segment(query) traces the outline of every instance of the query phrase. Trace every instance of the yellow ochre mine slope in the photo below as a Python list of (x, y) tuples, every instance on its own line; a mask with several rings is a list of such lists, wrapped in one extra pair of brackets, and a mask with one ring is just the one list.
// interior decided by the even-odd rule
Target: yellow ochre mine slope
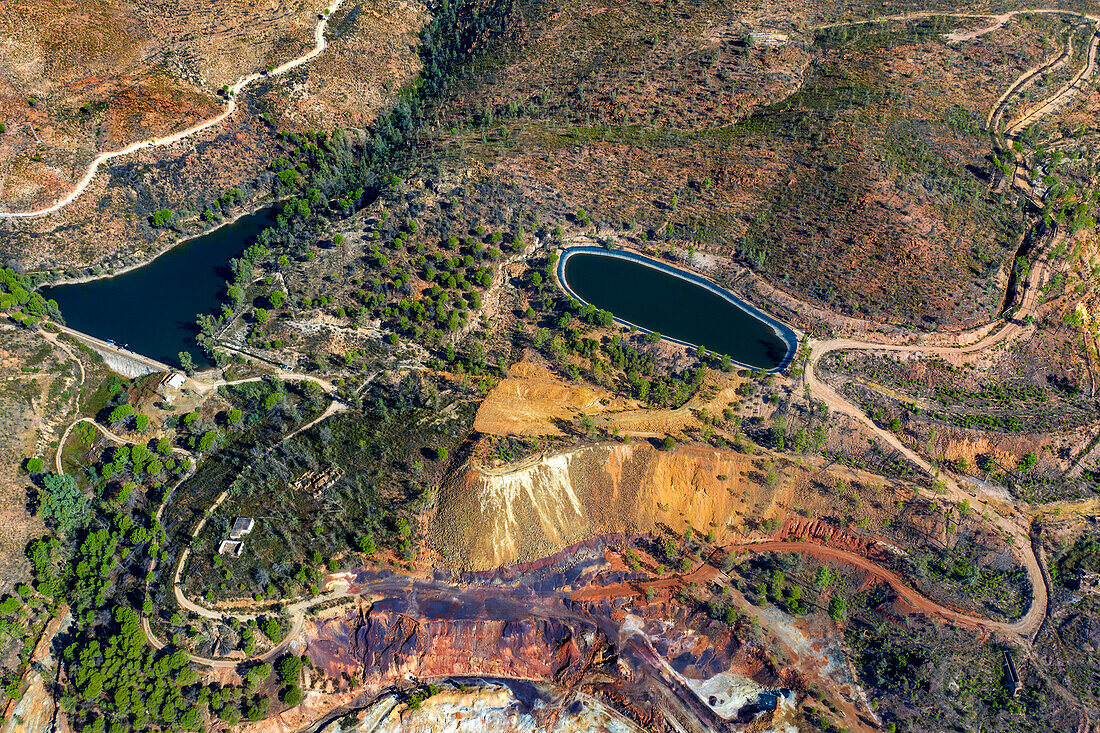
[(703, 535), (713, 529), (718, 542), (728, 542), (740, 537), (739, 529), (745, 515), (763, 519), (777, 513), (776, 499), (788, 492), (786, 479), (776, 488), (764, 490), (758, 464), (762, 460), (731, 450), (720, 450), (706, 446), (684, 445), (671, 452), (656, 450), (647, 442), (590, 446), (524, 462), (498, 470), (467, 466), (443, 485), (430, 531), (432, 544), (456, 567), (484, 569), (545, 556), (570, 544), (605, 532), (646, 532), (665, 525), (680, 533), (689, 524)]

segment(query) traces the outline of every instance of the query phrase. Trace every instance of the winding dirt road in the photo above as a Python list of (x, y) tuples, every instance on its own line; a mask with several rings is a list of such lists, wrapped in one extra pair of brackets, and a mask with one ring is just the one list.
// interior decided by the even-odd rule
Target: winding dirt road
[(1027, 570), (1032, 590), (1032, 602), (1025, 617), (1003, 629), (1018, 634), (1027, 641), (1037, 632), (1045, 616), (1048, 602), (1048, 590), (1040, 561), (1031, 545), (1029, 518), (1014, 508), (1009, 516), (1002, 516), (996, 496), (988, 494), (981, 485), (974, 483), (971, 488), (964, 488), (953, 477), (941, 473), (927, 461), (907, 446), (892, 432), (878, 425), (858, 406), (845, 399), (830, 386), (816, 378), (815, 367), (822, 357), (831, 352), (844, 350), (878, 352), (891, 351), (913, 354), (929, 354), (952, 355), (976, 353), (1004, 343), (1025, 330), (1022, 320), (1033, 313), (1039, 304), (1039, 291), (1049, 268), (1049, 252), (1063, 237), (1057, 233), (1031, 270), (1016, 317), (1006, 321), (1002, 327), (971, 344), (952, 346), (881, 343), (843, 339), (809, 342), (810, 354), (804, 372), (805, 383), (810, 389), (811, 396), (823, 402), (832, 410), (849, 416), (865, 426), (875, 438), (888, 445), (939, 482), (943, 494), (925, 491), (939, 498), (946, 496), (956, 502), (973, 501), (975, 508), (988, 514), (995, 526), (1014, 540), (1021, 561)]
[[(1085, 83), (1096, 73), (1098, 48), (1100, 48), (1100, 17), (1059, 8), (1029, 8), (998, 14), (955, 12), (919, 12), (852, 21), (840, 21), (818, 25), (814, 29), (823, 29), (872, 24), (881, 22), (896, 21), (901, 22), (939, 17), (964, 18), (987, 18), (992, 21), (991, 25), (970, 31), (957, 30), (944, 34), (945, 40), (952, 43), (960, 43), (977, 39), (1004, 26), (1008, 21), (1017, 16), (1037, 14), (1071, 15), (1093, 22), (1094, 28), (1086, 62), (1069, 83), (1047, 99), (1041, 101), (1026, 111), (1005, 130), (1008, 135), (1015, 135), (1038, 119), (1054, 112), (1069, 101), (1070, 97), (1082, 91)], [(1009, 98), (1028, 86), (1039, 76), (1063, 65), (1071, 58), (1073, 51), (1071, 33), (1063, 51), (1052, 58), (1024, 72), (995, 102), (986, 117), (986, 129), (995, 130)]]
[[(307, 598), (285, 607), (282, 611), (290, 615), (292, 626), (282, 641), (270, 650), (258, 656), (246, 659), (213, 659), (191, 654), (190, 658), (193, 663), (213, 668), (230, 669), (245, 661), (268, 661), (280, 655), (297, 636), (303, 627), (306, 612), (312, 607), (348, 596), (348, 585), (337, 583), (334, 590), (311, 598)], [(240, 621), (248, 621), (258, 618), (258, 614), (237, 613), (218, 611), (204, 607), (188, 598), (183, 591), (181, 579), (191, 549), (189, 545), (181, 554), (176, 566), (172, 581), (174, 597), (180, 607), (190, 612), (209, 619), (219, 620), (235, 618)], [(266, 451), (266, 455), (288, 440), (334, 415), (347, 410), (347, 405), (334, 399), (322, 414), (289, 433)], [(189, 535), (192, 541), (199, 535), (208, 520), (228, 497), (228, 491), (223, 491), (211, 504)], [(149, 643), (158, 650), (166, 645), (154, 635), (147, 615), (142, 614), (142, 626)], [(303, 375), (290, 375), (304, 378), (319, 383), (329, 391), (333, 391), (335, 387), (326, 381)], [(263, 378), (247, 378), (223, 383), (228, 384), (239, 384), (258, 381)], [(155, 556), (150, 562), (149, 571), (155, 570), (157, 560)], [(158, 510), (156, 517), (158, 523), (166, 501)], [(57, 460), (60, 466), (60, 447)]]
[(86, 371), (83, 362), (68, 344), (67, 344), (60, 339), (58, 334), (45, 330), (39, 331), (47, 341), (57, 347), (72, 359), (76, 364), (80, 373), (79, 386), (83, 386), (86, 381)]
[[(65, 445), (72, 430), (80, 423), (90, 423), (110, 440), (124, 445), (128, 440), (114, 433), (90, 417), (76, 419), (67, 427), (60, 438), (55, 455), (55, 468), (58, 475), (63, 473), (61, 457)], [(229, 386), (262, 381), (270, 377), (266, 375), (235, 380), (214, 380), (206, 381), (192, 378), (191, 382), (201, 394), (221, 386)], [(285, 381), (308, 381), (318, 384), (330, 396), (335, 394), (336, 388), (331, 382), (317, 377), (289, 372), (278, 372), (273, 376)], [(347, 407), (344, 403), (334, 400), (321, 415), (286, 436), (284, 441), (337, 413), (345, 411)], [(189, 458), (194, 462), (194, 455), (185, 449), (173, 446), (171, 451)], [(83, 365), (76, 359), (80, 366), (83, 380)], [(211, 507), (212, 511), (224, 497)], [(76, 358), (66, 347), (67, 353)]]
[[(953, 344), (927, 343), (942, 340), (943, 334), (913, 334), (910, 343), (885, 343), (847, 339), (837, 339), (807, 342), (810, 352), (804, 371), (804, 380), (811, 396), (821, 401), (834, 411), (847, 415), (866, 427), (876, 439), (889, 446), (924, 471), (938, 483), (937, 491), (925, 491), (958, 502), (975, 500), (976, 508), (990, 517), (993, 524), (1012, 540), (1021, 561), (1027, 570), (1032, 591), (1032, 601), (1027, 613), (1015, 622), (1000, 624), (939, 607), (903, 584), (900, 579), (857, 555), (810, 544), (816, 554), (851, 555), (843, 559), (882, 576), (916, 607), (957, 623), (985, 630), (996, 629), (1017, 635), (1029, 643), (1045, 618), (1049, 596), (1048, 580), (1030, 535), (1030, 518), (1012, 507), (1006, 512), (997, 496), (989, 494), (978, 482), (969, 482), (965, 488), (952, 476), (944, 474), (907, 446), (893, 433), (878, 425), (858, 406), (850, 402), (815, 376), (815, 367), (825, 354), (843, 350), (876, 352), (889, 351), (926, 355), (964, 355), (977, 353), (1006, 343), (1024, 331), (1026, 317), (1034, 314), (1040, 302), (1040, 292), (1051, 268), (1050, 253), (1065, 237), (1057, 230), (1032, 266), (1027, 282), (1023, 284), (1020, 305), (1014, 316), (1005, 319), (1001, 326), (970, 343), (965, 342), (965, 336), (956, 336)], [(1001, 27), (1011, 18), (1020, 15), (1042, 13), (1075, 15), (1095, 23), (1086, 63), (1063, 88), (1027, 111), (1009, 125), (1005, 132), (1011, 135), (1060, 108), (1096, 73), (1098, 50), (1100, 46), (1100, 18), (1060, 9), (1038, 8), (993, 15), (942, 13), (917, 13), (855, 22), (850, 25), (938, 16), (969, 17), (987, 17), (994, 21), (992, 25), (973, 31), (948, 34), (947, 39), (956, 43), (971, 40)], [(1068, 40), (1066, 47), (1060, 54), (1037, 67), (1024, 72), (994, 104), (986, 118), (990, 126), (997, 123), (1009, 98), (1027, 86), (1040, 74), (1066, 62), (1072, 56), (1072, 43)], [(823, 27), (836, 27), (848, 24), (834, 23)], [(807, 543), (776, 543), (788, 546)]]
[[(116, 434), (89, 417), (85, 417), (76, 420), (68, 426), (62, 435), (55, 456), (55, 465), (57, 475), (64, 474), (61, 458), (64, 446), (72, 430), (80, 423), (89, 423), (110, 440), (118, 444), (125, 444), (131, 442)], [(194, 460), (193, 454), (185, 449), (173, 446), (172, 452)]]
[(995, 130), (1011, 97), (1030, 85), (1042, 75), (1053, 71), (1066, 64), (1073, 54), (1073, 37), (1071, 33), (1067, 38), (1064, 48), (1042, 63), (1025, 71), (1005, 90), (990, 109), (986, 117), (986, 129)]
[(811, 542), (768, 541), (738, 545), (728, 548), (729, 552), (740, 553), (804, 553), (823, 559), (843, 563), (857, 567), (892, 587), (909, 605), (929, 617), (940, 618), (949, 623), (970, 628), (987, 633), (991, 631), (1000, 631), (1007, 634), (1015, 634), (1027, 637), (1034, 632), (1033, 621), (1028, 614), (1013, 622), (997, 622), (993, 620), (964, 613), (935, 603), (910, 586), (897, 574), (878, 565), (859, 554)]
[(571, 600), (588, 602), (605, 601), (621, 597), (642, 598), (650, 588), (671, 593), (695, 583), (702, 584), (712, 581), (723, 574), (719, 567), (722, 552), (731, 554), (796, 553), (808, 554), (820, 559), (846, 564), (859, 568), (879, 581), (890, 585), (909, 606), (927, 616), (983, 632), (1000, 631), (1007, 634), (1024, 634), (1030, 632), (1030, 621), (1026, 616), (1012, 622), (1001, 622), (961, 612), (934, 602), (907, 584), (902, 577), (857, 553), (809, 541), (757, 540), (722, 547), (720, 552), (715, 552), (703, 563), (688, 573), (650, 580), (617, 582), (601, 586), (592, 586), (571, 592)]
[(281, 75), (313, 59), (325, 50), (327, 43), (324, 33), (329, 18), (342, 4), (343, 0), (334, 0), (322, 13), (314, 34), (315, 45), (308, 53), (283, 64), (269, 72), (251, 74), (241, 78), (229, 87), (227, 104), (221, 113), (200, 123), (162, 138), (154, 138), (136, 142), (116, 151), (102, 153), (93, 159), (84, 175), (69, 194), (48, 207), (26, 212), (0, 212), (0, 219), (34, 218), (44, 216), (58, 211), (75, 200), (91, 183), (101, 165), (112, 159), (130, 154), (143, 149), (170, 145), (201, 132), (214, 126), (231, 116), (237, 108), (235, 96), (251, 83), (261, 78)]
[(1069, 102), (1071, 97), (1081, 92), (1085, 83), (1094, 75), (1097, 69), (1097, 53), (1100, 46), (1100, 20), (1096, 20), (1085, 64), (1070, 81), (1055, 94), (1031, 108), (1010, 124), (1006, 130), (1007, 135), (1015, 135), (1026, 128), (1035, 121), (1056, 111)]
[[(284, 612), (291, 617), (291, 626), (283, 640), (264, 653), (251, 657), (219, 659), (208, 658), (193, 654), (189, 655), (192, 663), (215, 669), (232, 669), (243, 663), (261, 661), (272, 661), (284, 653), (301, 632), (307, 612), (312, 608), (319, 605), (351, 596), (349, 583), (339, 582), (333, 590), (315, 597), (303, 600), (285, 607)], [(221, 620), (233, 618), (243, 621), (249, 621), (259, 617), (254, 614), (230, 613), (215, 612), (193, 603), (177, 591), (176, 597), (187, 610), (207, 618)], [(142, 626), (147, 638), (152, 646), (157, 649), (164, 649), (165, 643), (157, 638), (153, 633), (147, 617), (142, 616)]]
[[(0, 219), (36, 218), (57, 212), (78, 198), (88, 187), (103, 164), (115, 158), (125, 156), (143, 149), (170, 145), (215, 126), (233, 114), (237, 108), (235, 96), (251, 83), (264, 77), (278, 76), (308, 62), (323, 52), (328, 45), (324, 33), (329, 18), (342, 4), (343, 0), (334, 0), (322, 13), (314, 34), (315, 46), (305, 54), (283, 64), (269, 72), (249, 74), (228, 87), (228, 98), (224, 110), (217, 115), (193, 126), (161, 138), (153, 138), (135, 142), (119, 150), (101, 153), (90, 163), (84, 175), (69, 194), (47, 207), (27, 212), (0, 212)], [(903, 21), (935, 17), (988, 18), (993, 21), (993, 25), (973, 31), (955, 31), (944, 36), (948, 40), (955, 43), (972, 40), (1000, 28), (1014, 16), (1039, 13), (1076, 15), (1100, 23), (1100, 18), (1056, 8), (1032, 8), (997, 14), (947, 12), (942, 13), (924, 12), (853, 21), (837, 22), (815, 26), (816, 29), (866, 24), (889, 21)], [(1095, 67), (1095, 55), (1100, 36), (1096, 36), (1090, 51), (1090, 63), (1086, 67), (1087, 73), (1080, 74), (1068, 87), (1076, 89), (1083, 78), (1088, 79)], [(1032, 111), (1021, 124), (1025, 126), (1049, 110), (1041, 109)]]
[[(846, 339), (809, 342), (811, 352), (803, 375), (812, 396), (824, 402), (830, 409), (852, 417), (867, 428), (876, 438), (892, 448), (939, 481), (944, 494), (957, 503), (976, 498), (976, 508), (987, 513), (998, 528), (1013, 538), (1021, 560), (1028, 572), (1033, 598), (1027, 614), (1012, 624), (1004, 626), (1003, 630), (1017, 633), (1027, 641), (1037, 632), (1046, 614), (1048, 590), (1041, 564), (1030, 541), (1029, 518), (1014, 509), (1009, 517), (1002, 516), (996, 505), (990, 503), (994, 496), (978, 497), (978, 492), (985, 493), (984, 488), (975, 482), (973, 490), (962, 487), (952, 476), (942, 474), (926, 460), (901, 442), (895, 434), (879, 426), (858, 406), (845, 399), (830, 386), (815, 377), (815, 367), (822, 357), (834, 351), (850, 350), (875, 352), (892, 351), (914, 354), (958, 355), (976, 353), (1004, 343), (1024, 331), (1023, 319), (1034, 313), (1039, 303), (1039, 292), (1050, 268), (1049, 253), (1065, 236), (1058, 232), (1051, 240), (1031, 270), (1016, 317), (1005, 321), (1003, 326), (973, 343), (954, 346), (879, 343)], [(995, 629), (992, 621), (984, 626)]]
[[(1028, 640), (1037, 631), (1045, 616), (1048, 599), (1047, 581), (1039, 558), (1030, 540), (1028, 518), (1013, 509), (1007, 518), (990, 501), (998, 497), (989, 496), (979, 483), (965, 489), (951, 476), (940, 474), (935, 467), (901, 442), (895, 434), (875, 424), (861, 409), (838, 394), (831, 386), (816, 379), (814, 366), (828, 353), (841, 350), (886, 351), (943, 356), (972, 354), (1004, 344), (1024, 331), (1023, 321), (1035, 312), (1039, 304), (1040, 292), (1051, 266), (1049, 254), (1065, 237), (1057, 231), (1031, 269), (1027, 283), (1023, 284), (1020, 306), (1014, 317), (1006, 319), (1001, 327), (968, 344), (960, 336), (952, 346), (919, 342), (942, 339), (942, 334), (914, 335), (913, 343), (903, 344), (839, 339), (811, 342), (804, 378), (812, 396), (822, 401), (831, 409), (855, 419), (874, 435), (937, 480), (941, 491), (957, 502), (977, 498), (977, 508), (986, 512), (998, 528), (1014, 539), (1021, 559), (1028, 572), (1034, 598), (1028, 612), (1015, 623), (999, 626), (990, 622), (981, 622), (981, 628), (999, 628), (1016, 633)], [(955, 42), (969, 41), (1001, 27), (1014, 16), (1041, 13), (1075, 15), (1095, 23), (1085, 65), (1058, 92), (1029, 109), (1007, 127), (1006, 134), (1014, 135), (1038, 119), (1057, 111), (1096, 74), (1100, 44), (1100, 18), (1062, 9), (1034, 8), (993, 15), (941, 13), (919, 13), (855, 22), (861, 24), (886, 20), (906, 20), (946, 15), (956, 17), (989, 17), (994, 23), (977, 31), (948, 33), (947, 40)], [(1021, 75), (996, 101), (987, 116), (987, 127), (998, 123), (1011, 96), (1025, 88), (1040, 74), (1064, 64), (1072, 55), (1072, 35), (1064, 50), (1057, 56)], [(958, 621), (973, 624), (979, 621), (970, 617)], [(977, 492), (986, 493), (985, 498), (978, 498)], [(838, 22), (827, 27), (845, 25)]]

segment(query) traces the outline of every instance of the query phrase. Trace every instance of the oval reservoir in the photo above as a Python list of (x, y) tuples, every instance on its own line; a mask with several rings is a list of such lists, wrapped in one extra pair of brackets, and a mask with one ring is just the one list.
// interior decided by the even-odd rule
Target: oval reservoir
[(618, 321), (660, 334), (674, 341), (728, 355), (740, 365), (779, 372), (789, 364), (797, 348), (797, 335), (788, 327), (705, 279), (642, 256), (592, 247), (576, 247), (564, 250), (558, 264), (558, 277), (565, 290), (580, 301), (612, 313)]

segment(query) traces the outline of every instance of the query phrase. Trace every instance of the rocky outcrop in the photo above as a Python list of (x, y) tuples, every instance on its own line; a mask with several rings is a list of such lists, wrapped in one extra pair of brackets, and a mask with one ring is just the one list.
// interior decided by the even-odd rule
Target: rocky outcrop
[[(316, 664), (332, 677), (355, 676), (368, 687), (383, 688), (408, 678), (427, 679), (446, 677), (488, 677), (564, 681), (577, 679), (599, 659), (608, 646), (606, 639), (596, 629), (580, 629), (553, 619), (525, 617), (487, 619), (414, 617), (394, 610), (391, 604), (376, 603), (358, 609), (351, 616), (326, 621), (315, 632), (317, 639), (310, 643), (309, 650)], [(454, 607), (444, 602), (438, 604), (437, 612), (446, 613)]]
[[(756, 644), (739, 641), (730, 626), (676, 602), (649, 602), (633, 597), (579, 592), (622, 583), (624, 571), (614, 570), (598, 547), (591, 542), (569, 548), (541, 562), (492, 573), (467, 573), (460, 583), (402, 577), (376, 571), (363, 571), (353, 579), (350, 590), (359, 602), (342, 614), (307, 624), (301, 637), (303, 650), (326, 679), (326, 689), (342, 698), (359, 690), (364, 711), (376, 694), (407, 695), (424, 682), (482, 685), (487, 680), (522, 680), (554, 692), (556, 699), (582, 694), (644, 728), (663, 729), (670, 719), (680, 731), (718, 731), (735, 729), (741, 724), (766, 722), (779, 714), (779, 701), (793, 699), (788, 691), (793, 681), (774, 668), (768, 654)], [(361, 730), (412, 730), (396, 725)], [(390, 708), (377, 721), (393, 715)]]
[(0, 733), (50, 733), (67, 728), (59, 719), (56, 703), (46, 681), (56, 676), (56, 662), (52, 653), (52, 646), (58, 633), (68, 629), (71, 619), (67, 605), (63, 606), (55, 617), (48, 622), (36, 645), (31, 657), (31, 667), (24, 676), (22, 683), (23, 693), (19, 698), (11, 701), (3, 711), (3, 726)]
[(6, 713), (6, 720), (1, 733), (48, 733), (55, 730), (54, 722), (56, 706), (53, 698), (47, 689), (43, 677), (37, 671), (31, 671), (25, 678), (26, 689), (20, 699), (11, 702)]
[(385, 695), (354, 715), (354, 719), (331, 723), (321, 729), (320, 733), (389, 733), (454, 730), (456, 725), (470, 733), (529, 733), (536, 730), (557, 733), (635, 733), (641, 730), (633, 722), (585, 693), (569, 693), (553, 686), (501, 682), (458, 687), (444, 686), (440, 692), (415, 705), (404, 702), (396, 694)]

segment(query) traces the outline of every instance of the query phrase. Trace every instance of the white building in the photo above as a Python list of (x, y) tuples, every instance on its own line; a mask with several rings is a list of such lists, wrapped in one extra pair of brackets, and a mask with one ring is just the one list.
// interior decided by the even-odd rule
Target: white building
[(235, 520), (230, 533), (230, 540), (239, 540), (251, 532), (254, 527), (254, 518), (237, 517)]
[(223, 540), (220, 544), (218, 550), (219, 555), (229, 554), (239, 558), (243, 552), (243, 541)]

